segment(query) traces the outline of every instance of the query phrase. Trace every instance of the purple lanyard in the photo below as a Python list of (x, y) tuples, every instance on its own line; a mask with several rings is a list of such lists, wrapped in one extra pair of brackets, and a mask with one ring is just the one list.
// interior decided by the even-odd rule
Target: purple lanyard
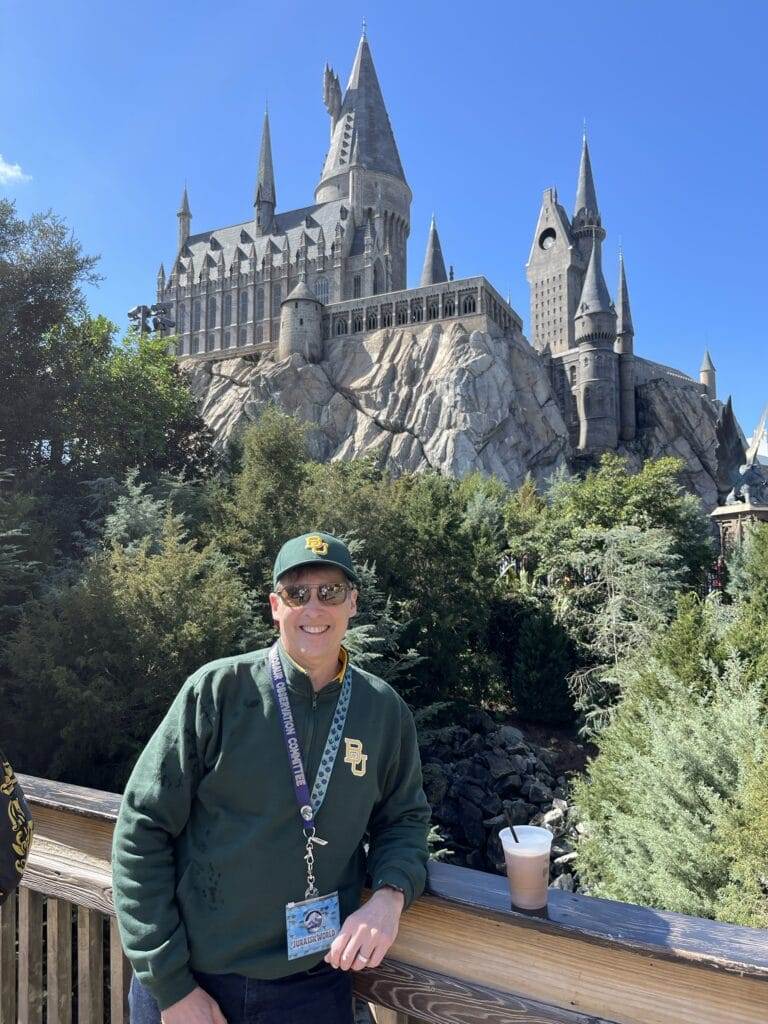
[(311, 795), (309, 789), (303, 764), (294, 720), (289, 700), (285, 676), (276, 643), (270, 650), (271, 680), (280, 717), (285, 744), (293, 780), (296, 800), (305, 836), (315, 836), (315, 814), (322, 804), (341, 740), (351, 693), (351, 666), (347, 664), (343, 685), (322, 757), (317, 779)]

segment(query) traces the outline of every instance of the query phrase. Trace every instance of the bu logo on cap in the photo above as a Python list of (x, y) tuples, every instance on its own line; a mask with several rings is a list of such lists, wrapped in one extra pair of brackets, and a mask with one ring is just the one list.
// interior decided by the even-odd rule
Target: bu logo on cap
[(356, 776), (364, 776), (366, 772), (367, 761), (368, 755), (363, 753), (363, 748), (362, 741), (345, 737), (345, 754), (344, 763), (350, 763), (352, 774)]
[(329, 546), (320, 535), (309, 535), (306, 540), (306, 548), (310, 550), (317, 555), (324, 556), (328, 554)]

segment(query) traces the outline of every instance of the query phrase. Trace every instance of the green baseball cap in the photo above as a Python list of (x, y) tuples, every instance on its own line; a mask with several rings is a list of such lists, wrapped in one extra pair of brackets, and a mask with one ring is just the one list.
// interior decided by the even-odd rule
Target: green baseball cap
[(326, 533), (312, 532), (290, 539), (282, 546), (275, 560), (273, 571), (273, 586), (276, 586), (281, 576), (290, 570), (303, 566), (328, 565), (340, 568), (352, 582), (359, 584), (359, 578), (353, 566), (349, 550), (342, 541)]

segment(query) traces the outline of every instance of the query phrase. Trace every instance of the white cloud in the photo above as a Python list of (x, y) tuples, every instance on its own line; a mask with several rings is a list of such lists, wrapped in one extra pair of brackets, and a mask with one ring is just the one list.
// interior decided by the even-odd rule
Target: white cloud
[(8, 163), (0, 153), (0, 185), (13, 184), (26, 182), (31, 180), (31, 177), (23, 172), (20, 165)]

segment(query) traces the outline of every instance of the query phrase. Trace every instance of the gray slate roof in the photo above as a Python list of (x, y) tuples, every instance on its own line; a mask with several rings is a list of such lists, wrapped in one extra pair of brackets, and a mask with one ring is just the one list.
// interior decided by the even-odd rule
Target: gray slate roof
[(272, 157), (269, 121), (268, 114), (265, 110), (264, 118), (257, 180), (254, 198), (255, 202), (262, 201), (276, 203), (276, 195)]
[(367, 38), (363, 36), (360, 41), (338, 119), (334, 128), (330, 145), (321, 176), (321, 181), (348, 169), (352, 161), (353, 150), (358, 161), (368, 170), (387, 173), (405, 180), (402, 165), (373, 62)]
[(583, 306), (587, 306), (582, 312), (594, 313), (599, 312), (612, 312), (613, 308), (601, 265), (601, 244), (599, 236), (595, 233), (589, 263), (585, 277), (581, 295), (577, 309), (580, 314)]
[(599, 214), (587, 140), (585, 133), (583, 140), (574, 212), (574, 217), (583, 209), (587, 209), (597, 215)]
[(447, 275), (439, 237), (436, 226), (434, 214), (430, 226), (427, 247), (420, 282), (420, 287), (425, 287), (430, 285), (447, 281)]
[(290, 300), (307, 299), (319, 303), (317, 297), (307, 285), (304, 281), (299, 281), (289, 294), (283, 301), (287, 302)]
[(620, 255), (620, 264), (619, 285), (617, 299), (617, 334), (622, 334), (628, 332), (633, 332), (633, 327), (625, 271), (623, 255)]

